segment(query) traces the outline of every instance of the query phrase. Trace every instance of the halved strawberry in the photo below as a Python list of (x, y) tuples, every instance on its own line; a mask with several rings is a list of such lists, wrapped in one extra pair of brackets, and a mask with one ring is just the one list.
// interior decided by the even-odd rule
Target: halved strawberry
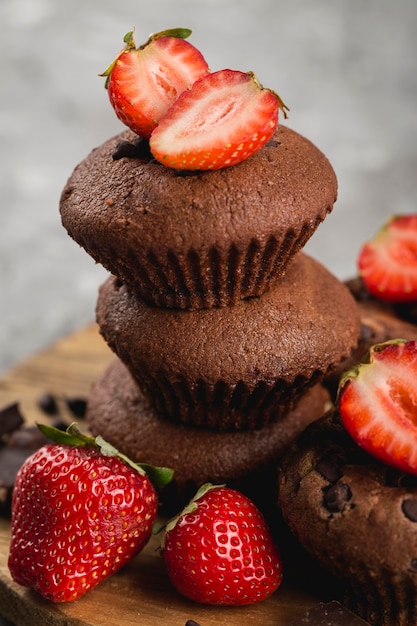
[(342, 376), (339, 387), (338, 402), (341, 419), (346, 429), (359, 446), (381, 461), (400, 470), (417, 475), (417, 342), (398, 339), (373, 346), (364, 362), (354, 367)]
[(146, 43), (136, 49), (132, 31), (124, 36), (125, 48), (102, 75), (107, 77), (106, 84), (110, 101), (119, 119), (132, 130), (142, 137), (148, 139), (153, 129), (172, 103), (199, 78), (210, 71), (202, 54), (191, 44), (184, 40), (191, 34), (191, 30), (178, 28), (164, 31), (151, 35)]
[(151, 151), (155, 158), (163, 164), (175, 169), (194, 170), (212, 170), (234, 165), (246, 159), (267, 143), (272, 136), (278, 123), (278, 112), (280, 107), (285, 114), (287, 108), (277, 94), (270, 90), (262, 87), (253, 73), (225, 69), (207, 75), (195, 82), (191, 89), (186, 91), (175, 101), (152, 134), (150, 141)]
[(395, 216), (388, 220), (372, 240), (364, 244), (358, 256), (358, 266), (360, 274), (367, 289), (372, 296), (381, 300), (394, 303), (403, 303), (417, 301), (417, 214)]

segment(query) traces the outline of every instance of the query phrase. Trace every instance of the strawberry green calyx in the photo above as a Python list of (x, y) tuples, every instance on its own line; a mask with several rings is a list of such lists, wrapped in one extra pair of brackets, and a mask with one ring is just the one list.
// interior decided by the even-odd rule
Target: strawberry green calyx
[(76, 447), (91, 448), (96, 450), (104, 456), (113, 457), (117, 457), (127, 465), (143, 476), (147, 476), (156, 489), (161, 489), (172, 481), (173, 474), (173, 470), (169, 468), (153, 466), (145, 463), (136, 463), (109, 443), (104, 440), (101, 436), (93, 437), (82, 433), (75, 422), (70, 424), (65, 431), (56, 428), (46, 424), (37, 423), (37, 426), (44, 435), (54, 443)]
[(337, 393), (336, 403), (338, 403), (344, 387), (352, 380), (357, 378), (363, 368), (372, 364), (374, 360), (374, 355), (381, 352), (390, 345), (397, 345), (407, 343), (407, 340), (399, 338), (390, 340), (371, 346), (360, 362), (354, 365), (341, 375)]
[(146, 41), (146, 42), (136, 48), (134, 37), (134, 30), (129, 32), (124, 36), (123, 41), (126, 45), (126, 50), (137, 49), (142, 49), (146, 48), (149, 44), (158, 39), (162, 37), (172, 37), (180, 39), (187, 39), (192, 33), (191, 29), (183, 28), (175, 28), (171, 29), (166, 29), (166, 30), (151, 34)]
[[(217, 488), (226, 486), (224, 484), (220, 485), (214, 485), (211, 483), (205, 483), (201, 485), (196, 493), (187, 505), (175, 516), (170, 520), (169, 520), (165, 526), (163, 535), (161, 541), (161, 549), (165, 548), (164, 547), (167, 533), (175, 527), (179, 521), (181, 517), (188, 514), (196, 511), (198, 507), (198, 503), (197, 501), (207, 494), (210, 491)], [(158, 533), (161, 528), (155, 527), (155, 528)]]
[(186, 28), (172, 28), (174, 29), (169, 29), (155, 33), (151, 34), (148, 39), (144, 44), (139, 47), (144, 48), (153, 41), (162, 37), (173, 37), (181, 39), (187, 39), (191, 34), (193, 30)]

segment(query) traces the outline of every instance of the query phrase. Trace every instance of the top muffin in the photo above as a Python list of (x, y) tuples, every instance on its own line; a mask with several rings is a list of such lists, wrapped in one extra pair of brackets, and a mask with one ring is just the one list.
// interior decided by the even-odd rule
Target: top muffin
[(289, 128), (279, 125), (271, 141), (252, 157), (234, 167), (195, 173), (175, 171), (158, 163), (147, 153), (141, 154), (134, 149), (135, 134), (127, 131), (102, 144), (75, 168), (62, 193), (60, 209), (63, 224), (72, 238), (109, 271), (119, 278), (148, 303), (159, 306), (192, 309), (231, 305), (243, 298), (261, 295), (273, 281), (280, 277), (291, 259), (305, 244), (332, 208), (337, 196), (337, 181), (332, 166), (324, 155), (308, 140)]

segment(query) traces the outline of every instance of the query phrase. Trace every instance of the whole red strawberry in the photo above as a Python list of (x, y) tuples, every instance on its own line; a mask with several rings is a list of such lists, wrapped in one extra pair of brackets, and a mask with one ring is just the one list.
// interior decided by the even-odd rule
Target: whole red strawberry
[(417, 213), (408, 215), (394, 216), (385, 223), (374, 238), (364, 244), (360, 251), (358, 258), (358, 268), (363, 281), (369, 293), (376, 298), (391, 303), (417, 302)]
[(338, 398), (340, 417), (346, 429), (359, 446), (381, 461), (400, 470), (417, 475), (417, 341), (393, 340), (373, 346), (364, 361), (347, 372), (342, 376), (339, 387)]
[(272, 137), (278, 122), (278, 113), (281, 108), (286, 116), (287, 108), (277, 94), (261, 85), (253, 73), (224, 69), (204, 76), (195, 82), (189, 90), (183, 92), (171, 106), (151, 135), (150, 146), (153, 156), (163, 164), (174, 169), (193, 170), (214, 170), (235, 165), (245, 160), (265, 145)]
[(207, 484), (200, 489), (194, 499), (178, 517), (167, 525), (162, 550), (163, 556), (171, 582), (181, 594), (196, 602), (214, 605), (245, 605), (257, 603), (269, 597), (280, 585), (282, 578), (281, 559), (263, 517), (257, 508), (246, 496), (235, 490), (226, 487)]
[(179, 28), (164, 31), (151, 35), (146, 43), (136, 49), (132, 31), (124, 36), (126, 47), (102, 75), (107, 77), (106, 84), (110, 101), (118, 118), (127, 126), (141, 137), (148, 139), (152, 131), (174, 101), (199, 78), (210, 71), (202, 54), (191, 44), (185, 40), (191, 33), (190, 29)]
[[(127, 459), (99, 438), (94, 439), (83, 435), (73, 425), (67, 432), (58, 434), (45, 425), (42, 429), (45, 434), (65, 442), (49, 444), (41, 448), (25, 461), (16, 478), (12, 506), (12, 534), (8, 564), (13, 579), (20, 585), (30, 587), (52, 602), (69, 602), (75, 600), (122, 567), (140, 551), (149, 539), (157, 511), (157, 492), (142, 467), (127, 464)], [(170, 480), (170, 471), (162, 472), (162, 482)]]

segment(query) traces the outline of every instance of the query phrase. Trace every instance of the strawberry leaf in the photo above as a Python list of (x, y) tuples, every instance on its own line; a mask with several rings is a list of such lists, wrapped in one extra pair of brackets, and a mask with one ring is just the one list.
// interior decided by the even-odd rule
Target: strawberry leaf
[(141, 475), (147, 475), (149, 479), (156, 489), (161, 489), (172, 481), (173, 474), (173, 470), (169, 468), (154, 466), (144, 463), (136, 463), (100, 436), (94, 437), (83, 434), (79, 429), (76, 423), (70, 424), (65, 432), (52, 426), (45, 424), (37, 423), (37, 426), (44, 435), (53, 442), (59, 444), (74, 447), (89, 447), (98, 450), (103, 456), (116, 457), (136, 471)]

